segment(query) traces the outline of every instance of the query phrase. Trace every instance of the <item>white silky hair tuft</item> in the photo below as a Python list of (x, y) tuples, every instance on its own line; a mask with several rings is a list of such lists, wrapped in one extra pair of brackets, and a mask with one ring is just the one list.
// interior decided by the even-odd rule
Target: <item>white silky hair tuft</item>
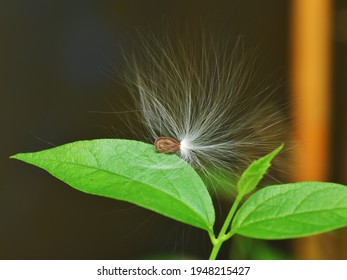
[(137, 49), (130, 55), (126, 55), (126, 63), (129, 68), (126, 77), (126, 81), (132, 93), (138, 114), (138, 118), (142, 121), (150, 136), (152, 144), (157, 137), (168, 137), (176, 139), (180, 142), (180, 150), (176, 153), (198, 170), (207, 175), (218, 176), (222, 170), (237, 177), (253, 160), (273, 150), (286, 140), (286, 126), (279, 108), (272, 100), (274, 93), (278, 88), (261, 83), (257, 85), (254, 81), (255, 67), (255, 58), (254, 51), (245, 52), (241, 39), (236, 39), (234, 43), (224, 38), (223, 43), (217, 44), (215, 39), (203, 32), (198, 32), (193, 34), (156, 36), (141, 32)]

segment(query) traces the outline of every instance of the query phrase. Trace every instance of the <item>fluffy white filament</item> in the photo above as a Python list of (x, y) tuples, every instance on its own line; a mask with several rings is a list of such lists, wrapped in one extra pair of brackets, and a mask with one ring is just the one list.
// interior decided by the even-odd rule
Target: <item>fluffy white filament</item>
[(278, 109), (270, 101), (274, 88), (261, 85), (255, 85), (253, 81), (254, 71), (254, 56), (252, 52), (245, 52), (241, 42), (237, 39), (233, 46), (231, 42), (223, 42), (216, 44), (214, 40), (201, 33), (181, 37), (177, 35), (171, 37), (167, 35), (159, 39), (149, 35), (142, 36), (140, 45), (132, 56), (127, 56), (127, 62), (129, 69), (127, 80), (130, 86), (135, 102), (138, 107), (139, 117), (151, 136), (153, 142), (158, 137), (169, 137), (177, 139), (180, 143), (180, 149), (177, 154), (197, 169), (211, 174), (211, 170), (225, 170), (237, 175), (253, 160), (267, 153), (282, 143), (285, 129)]

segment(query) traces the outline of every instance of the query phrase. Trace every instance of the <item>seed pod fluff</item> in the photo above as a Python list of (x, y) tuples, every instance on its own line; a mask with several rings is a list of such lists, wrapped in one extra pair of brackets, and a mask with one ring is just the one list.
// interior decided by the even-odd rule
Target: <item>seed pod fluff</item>
[(127, 72), (126, 81), (133, 97), (138, 115), (138, 119), (142, 121), (150, 142), (154, 143), (159, 137), (171, 138), (178, 141), (180, 145), (176, 153), (207, 178), (214, 177), (222, 177), (227, 174), (234, 178), (238, 177), (247, 166), (255, 159), (271, 151), (285, 141), (285, 131), (282, 118), (278, 108), (273, 102), (273, 93), (279, 88), (267, 85), (254, 83), (255, 65), (255, 58), (254, 51), (244, 51), (242, 40), (238, 39), (220, 42), (203, 32), (181, 35), (172, 35), (168, 34), (157, 37), (146, 33), (139, 36), (139, 45), (132, 54), (126, 56), (126, 63), (129, 68)]

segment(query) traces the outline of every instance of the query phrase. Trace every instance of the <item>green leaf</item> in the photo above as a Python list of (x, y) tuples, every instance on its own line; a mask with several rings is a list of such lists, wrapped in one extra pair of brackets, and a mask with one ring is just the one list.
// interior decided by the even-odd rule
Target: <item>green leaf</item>
[(271, 165), (271, 162), (274, 157), (280, 152), (284, 145), (283, 144), (277, 148), (269, 154), (257, 160), (256, 160), (244, 171), (237, 184), (237, 190), (238, 188), (239, 193), (242, 197), (255, 189), (258, 184)]
[(112, 139), (98, 139), (100, 140), (80, 141), (64, 145), (47, 150), (33, 153), (18, 154), (12, 157), (37, 166), (45, 170), (74, 188), (87, 193), (103, 196), (130, 202), (182, 222), (207, 230), (212, 231), (215, 217), (212, 202), (208, 192), (203, 182), (191, 166), (174, 154), (162, 154), (155, 152), (154, 146), (136, 141)]
[(347, 186), (332, 183), (312, 182), (297, 183), (269, 186), (260, 190), (249, 197), (236, 214), (232, 223), (232, 232), (245, 236), (262, 239), (284, 239), (301, 237), (320, 233), (347, 226)]

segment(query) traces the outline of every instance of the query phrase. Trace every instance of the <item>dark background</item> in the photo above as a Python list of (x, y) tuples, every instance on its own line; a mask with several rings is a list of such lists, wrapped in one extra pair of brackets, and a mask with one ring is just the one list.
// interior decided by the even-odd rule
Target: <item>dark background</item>
[[(126, 50), (137, 29), (159, 30), (163, 22), (190, 22), (196, 20), (211, 22), (222, 27), (220, 33), (242, 35), (250, 47), (257, 47), (258, 78), (262, 80), (275, 71), (284, 81), (279, 98), (285, 98), (288, 94), (289, 36), (289, 1), (276, 0), (254, 1), (247, 0), (231, 1), (135, 1), (77, 0), (73, 1), (14, 0), (0, 2), (0, 30), (1, 34), (0, 55), (1, 132), (0, 175), (0, 259), (133, 259), (156, 258), (207, 258), (210, 251), (209, 239), (205, 233), (130, 204), (105, 198), (89, 195), (76, 191), (38, 168), (7, 158), (11, 155), (21, 152), (37, 151), (77, 140), (110, 137), (109, 128), (114, 127), (119, 136), (126, 135), (126, 130), (114, 114), (101, 114), (94, 111), (109, 112), (117, 103), (117, 96), (126, 94), (116, 75), (110, 72), (121, 72), (124, 67), (121, 50)], [(336, 47), (342, 54), (338, 60), (339, 73), (346, 73), (346, 37), (341, 36)], [(345, 98), (346, 83), (345, 79), (336, 81), (336, 90), (341, 98)], [(336, 172), (334, 181), (341, 180), (340, 173)], [(228, 249), (224, 249), (221, 256), (228, 257)], [(345, 4), (339, 4), (341, 10)]]

